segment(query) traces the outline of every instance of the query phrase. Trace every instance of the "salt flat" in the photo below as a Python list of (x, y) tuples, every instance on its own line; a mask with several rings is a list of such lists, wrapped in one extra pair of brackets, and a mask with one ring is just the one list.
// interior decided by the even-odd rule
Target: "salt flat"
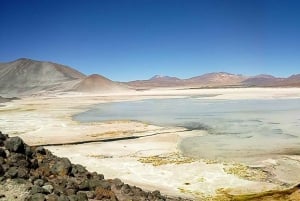
[[(201, 159), (196, 159), (182, 156), (178, 148), (179, 143), (188, 136), (199, 135), (181, 127), (166, 127), (148, 124), (143, 122), (125, 121), (92, 122), (82, 123), (73, 120), (72, 116), (89, 109), (95, 104), (122, 101), (128, 101), (148, 99), (199, 96), (207, 96), (206, 99), (238, 100), (243, 99), (291, 99), (300, 98), (300, 88), (251, 88), (221, 89), (159, 89), (144, 91), (108, 94), (96, 94), (68, 93), (27, 97), (7, 103), (4, 107), (0, 107), (0, 124), (1, 130), (12, 135), (21, 136), (29, 145), (47, 145), (89, 142), (93, 143), (52, 146), (47, 147), (59, 156), (69, 157), (72, 162), (82, 164), (90, 170), (104, 173), (106, 178), (117, 177), (131, 184), (137, 185), (149, 190), (158, 189), (167, 194), (198, 198), (213, 196), (225, 190), (233, 194), (240, 194), (258, 192), (273, 189), (281, 189), (285, 187), (283, 183), (292, 185), (297, 183), (292, 176), (300, 166), (300, 158), (296, 155), (286, 157), (277, 161), (268, 160), (256, 165), (271, 169), (280, 164), (279, 168), (275, 168), (274, 175), (264, 174), (264, 171), (232, 162), (212, 161)], [(122, 140), (95, 142), (99, 140), (114, 139), (123, 138)], [(285, 167), (289, 168), (290, 173), (284, 173)], [(129, 137), (138, 137), (131, 139), (125, 139)], [(203, 131), (203, 135), (207, 134)]]

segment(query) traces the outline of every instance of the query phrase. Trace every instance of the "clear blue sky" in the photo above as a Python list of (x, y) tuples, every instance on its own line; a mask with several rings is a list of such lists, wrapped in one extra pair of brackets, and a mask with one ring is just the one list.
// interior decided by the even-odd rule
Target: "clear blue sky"
[(139, 79), (146, 79), (156, 74), (175, 76), (182, 78), (186, 78), (209, 72), (215, 72), (224, 71), (239, 74), (253, 75), (263, 73), (272, 74), (278, 76), (287, 76), (291, 74), (300, 73), (300, 0), (196, 0), (81, 0), (0, 0), (0, 61), (5, 62), (22, 57), (55, 62), (71, 66), (86, 74), (99, 73), (113, 80), (123, 81)]

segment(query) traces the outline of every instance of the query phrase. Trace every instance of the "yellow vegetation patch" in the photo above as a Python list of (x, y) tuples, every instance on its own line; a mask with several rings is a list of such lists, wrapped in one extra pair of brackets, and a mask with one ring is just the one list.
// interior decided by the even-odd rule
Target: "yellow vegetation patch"
[(99, 159), (112, 158), (114, 157), (106, 155), (102, 155), (98, 154), (100, 155), (94, 154), (90, 154), (92, 155), (88, 155), (86, 156), (91, 157)]
[(159, 155), (152, 156), (146, 157), (142, 157), (139, 159), (138, 160), (139, 162), (144, 163), (150, 164), (154, 166), (159, 166), (169, 164), (182, 164), (195, 162), (195, 160), (191, 158), (187, 157), (185, 157), (177, 153), (169, 153), (171, 154)]
[(267, 172), (264, 171), (260, 169), (248, 167), (248, 166), (241, 164), (234, 164), (234, 165), (227, 167), (224, 168), (224, 171), (229, 174), (232, 174), (244, 179), (250, 180), (261, 181), (266, 180), (268, 176)]

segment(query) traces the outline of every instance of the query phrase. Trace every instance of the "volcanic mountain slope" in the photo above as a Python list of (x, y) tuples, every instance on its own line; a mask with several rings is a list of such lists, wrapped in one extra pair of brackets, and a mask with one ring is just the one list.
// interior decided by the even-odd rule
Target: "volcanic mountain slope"
[(210, 87), (229, 86), (233, 86), (240, 85), (242, 81), (243, 81), (248, 78), (246, 77), (241, 75), (237, 75), (221, 72), (217, 73), (210, 73), (199, 76), (194, 77), (187, 79), (180, 79), (175, 77), (163, 76), (155, 76), (148, 80), (140, 80), (129, 82), (127, 84), (133, 87), (138, 88), (142, 88), (163, 87)]
[(206, 87), (210, 87), (229, 86), (237, 86), (241, 84), (241, 82), (245, 80), (246, 78), (245, 76), (232, 74), (224, 72), (220, 72), (216, 73), (210, 73), (199, 76), (193, 77), (185, 80), (186, 84), (190, 86)]
[(280, 81), (280, 85), (283, 86), (287, 86), (300, 87), (300, 74), (297, 74), (293, 75), (289, 77), (286, 79)]
[(139, 89), (145, 89), (159, 87), (173, 87), (196, 88), (204, 88), (227, 87), (300, 87), (300, 74), (296, 74), (291, 76), (287, 78), (281, 78), (275, 77), (271, 75), (263, 74), (255, 76), (248, 76), (232, 74), (224, 72), (219, 72), (215, 73), (210, 73), (186, 79), (180, 79), (175, 77), (163, 76), (155, 76), (148, 80), (141, 80), (133, 81), (126, 83), (134, 88)]
[(72, 90), (80, 92), (90, 92), (94, 93), (99, 92), (118, 92), (126, 90), (130, 90), (129, 89), (126, 85), (119, 83), (114, 82), (102, 76), (97, 74), (93, 74), (83, 79), (72, 88)]
[(13, 96), (26, 95), (34, 93), (45, 90), (66, 90), (85, 77), (85, 75), (69, 67), (63, 65), (57, 64), (50, 62), (45, 62), (37, 61), (29, 59), (19, 59), (12, 62), (0, 64), (0, 94), (7, 96)]
[(176, 77), (164, 76), (156, 75), (154, 76), (148, 80), (139, 80), (128, 82), (126, 84), (133, 87), (139, 89), (139, 88), (143, 88), (162, 87), (174, 87), (184, 85), (184, 81)]
[(242, 85), (247, 87), (248, 86), (256, 86), (265, 87), (272, 86), (276, 86), (280, 85), (280, 82), (285, 80), (285, 78), (278, 78), (271, 75), (263, 74), (259, 75), (250, 77), (242, 82)]

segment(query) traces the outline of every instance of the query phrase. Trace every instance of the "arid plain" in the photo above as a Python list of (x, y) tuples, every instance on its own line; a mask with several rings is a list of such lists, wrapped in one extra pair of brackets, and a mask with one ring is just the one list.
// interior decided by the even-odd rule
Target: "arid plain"
[(114, 102), (131, 101), (150, 99), (185, 98), (193, 96), (200, 96), (206, 99), (222, 100), (285, 99), (300, 99), (300, 88), (239, 88), (217, 89), (189, 89), (165, 88), (142, 91), (130, 91), (111, 93), (93, 93), (65, 92), (25, 97), (20, 100), (16, 100), (2, 104), (0, 108), (0, 126), (4, 132), (8, 133), (12, 136), (19, 136), (30, 145), (43, 145), (58, 156), (67, 157), (74, 163), (78, 163), (86, 166), (88, 170), (103, 173), (106, 178), (119, 178), (130, 184), (139, 186), (147, 190), (159, 189), (163, 194), (179, 196), (195, 199), (209, 199), (220, 196), (259, 193), (271, 190), (282, 190), (295, 185), (299, 183), (300, 159), (299, 155), (284, 155), (280, 158), (261, 161), (256, 166), (252, 166), (234, 161), (200, 159), (184, 156), (178, 147), (182, 139), (196, 135), (208, 135), (205, 130), (196, 133), (183, 127), (165, 127), (142, 122), (127, 120), (82, 123), (74, 120), (73, 116), (92, 108), (94, 104)]

